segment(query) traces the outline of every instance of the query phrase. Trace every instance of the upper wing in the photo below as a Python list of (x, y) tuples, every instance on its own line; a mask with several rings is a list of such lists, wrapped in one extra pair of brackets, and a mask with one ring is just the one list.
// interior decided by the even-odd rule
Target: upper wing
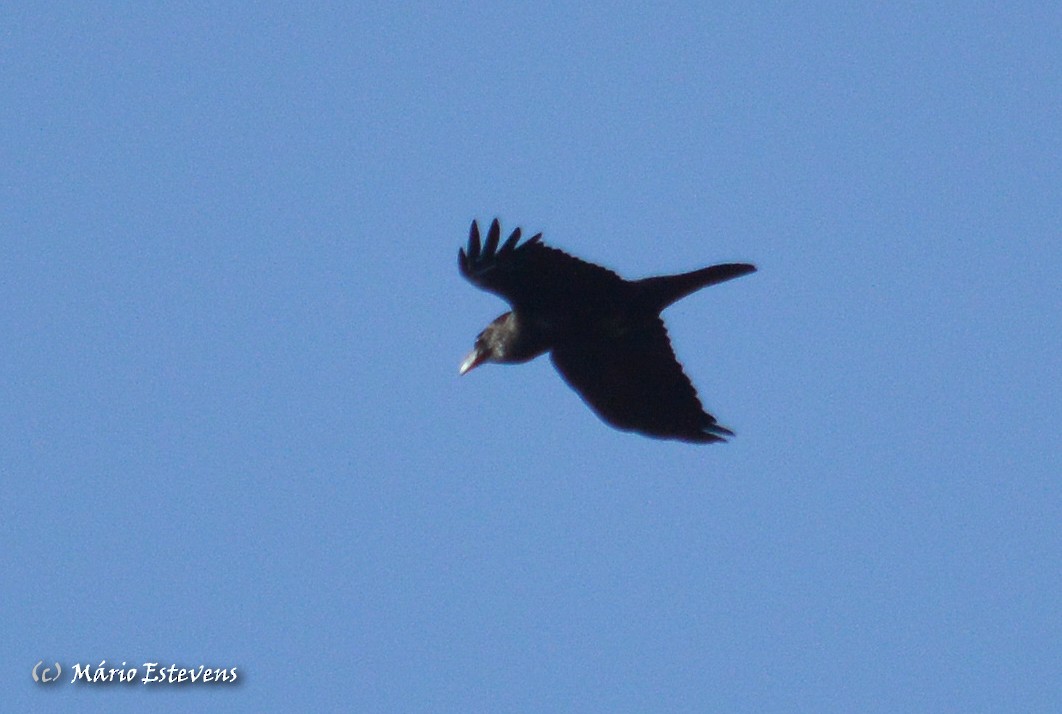
[(556, 346), (551, 353), (553, 363), (564, 378), (602, 419), (620, 429), (634, 431), (655, 437), (705, 443), (725, 440), (734, 433), (717, 423), (713, 416), (705, 412), (690, 381), (675, 356), (662, 320), (656, 317), (633, 326), (626, 325), (607, 334), (598, 333)]
[(471, 224), (468, 248), (459, 250), (459, 270), (475, 286), (502, 296), (517, 310), (565, 311), (602, 300), (611, 300), (626, 282), (612, 271), (579, 259), (541, 243), (541, 232), (518, 246), (521, 232), (518, 227), (499, 248), (500, 230), (499, 222), (496, 218), (491, 224), (485, 243), (481, 245), (479, 229), (475, 220)]

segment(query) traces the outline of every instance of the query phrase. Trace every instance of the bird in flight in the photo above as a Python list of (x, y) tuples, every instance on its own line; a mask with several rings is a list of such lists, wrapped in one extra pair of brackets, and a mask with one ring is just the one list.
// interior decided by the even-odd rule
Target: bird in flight
[(500, 224), (495, 218), (483, 242), (476, 220), (471, 225), (467, 249), (459, 249), (459, 272), (474, 285), (503, 297), (513, 308), (493, 321), (477, 336), (474, 347), (459, 368), (462, 375), (485, 362), (508, 364), (525, 362), (547, 352), (563, 378), (603, 421), (619, 429), (636, 432), (652, 437), (699, 443), (721, 442), (734, 434), (703, 409), (695, 389), (675, 356), (660, 313), (671, 304), (701, 288), (755, 272), (755, 266), (742, 263), (721, 264), (686, 273), (627, 281), (612, 271), (542, 244), (540, 232), (522, 243), (519, 227), (500, 245)]

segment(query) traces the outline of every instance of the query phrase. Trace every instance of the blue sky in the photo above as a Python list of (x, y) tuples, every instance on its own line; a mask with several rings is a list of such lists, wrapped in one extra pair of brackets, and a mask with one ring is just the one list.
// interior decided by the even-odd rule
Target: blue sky
[[(0, 470), (2, 474), (0, 696), (14, 711), (1057, 711), (1062, 710), (1062, 436), (1062, 243), (1062, 16), (1047, 3), (764, 3), (734, 7), (669, 2), (652, 6), (387, 3), (304, 6), (271, 4), (8, 4), (0, 12)], [(693, 295), (665, 313), (676, 350), (708, 408), (738, 434), (731, 443), (706, 447), (650, 440), (605, 427), (542, 359), (521, 367), (487, 366), (459, 379), (456, 368), (479, 330), (506, 306), (460, 279), (455, 260), (471, 219), (496, 217), (632, 278), (736, 260), (756, 262), (759, 273)], [(239, 668), (236, 686), (69, 685), (70, 667), (100, 661)], [(63, 664), (63, 682), (41, 688), (30, 675), (39, 659)]]

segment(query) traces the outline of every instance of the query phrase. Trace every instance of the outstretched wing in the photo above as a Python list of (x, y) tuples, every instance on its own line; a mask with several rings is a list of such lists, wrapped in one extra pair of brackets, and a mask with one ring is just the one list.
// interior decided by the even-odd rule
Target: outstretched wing
[(615, 298), (618, 292), (624, 289), (625, 281), (611, 271), (541, 244), (541, 232), (520, 244), (521, 231), (518, 227), (499, 248), (500, 226), (496, 218), (491, 224), (485, 242), (481, 244), (479, 229), (476, 220), (472, 222), (467, 250), (459, 249), (459, 270), (474, 285), (504, 297), (517, 311), (564, 312)]
[(565, 380), (604, 421), (620, 429), (634, 431), (658, 438), (668, 438), (701, 443), (723, 441), (734, 433), (717, 423), (715, 418), (704, 410), (692, 385), (675, 356), (662, 320), (657, 317), (604, 334), (599, 333), (555, 346), (551, 354), (552, 361)]

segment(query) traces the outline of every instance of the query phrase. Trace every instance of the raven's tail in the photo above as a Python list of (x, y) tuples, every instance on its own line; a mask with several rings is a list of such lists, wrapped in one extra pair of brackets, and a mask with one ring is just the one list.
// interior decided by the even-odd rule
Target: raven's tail
[(740, 263), (727, 263), (713, 266), (682, 274), (647, 278), (635, 282), (642, 292), (643, 298), (657, 313), (677, 301), (702, 288), (736, 278), (756, 271), (755, 265)]

